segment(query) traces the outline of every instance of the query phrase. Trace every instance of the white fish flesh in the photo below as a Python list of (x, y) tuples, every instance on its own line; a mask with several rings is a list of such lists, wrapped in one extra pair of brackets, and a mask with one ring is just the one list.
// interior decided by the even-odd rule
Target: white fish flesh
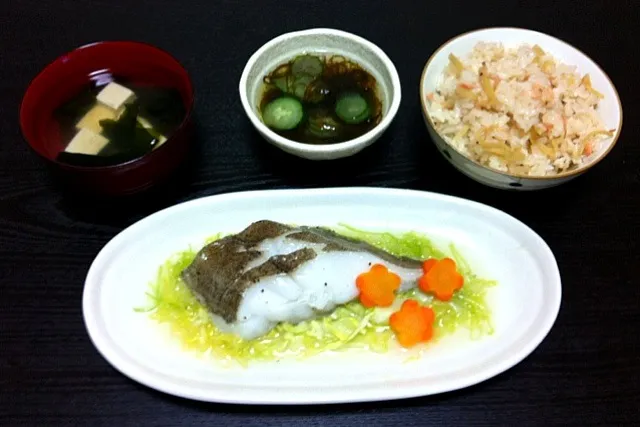
[(415, 287), (422, 272), (420, 261), (396, 257), (366, 243), (345, 238), (325, 229), (313, 227), (291, 227), (272, 221), (258, 221), (239, 233), (216, 241), (204, 247), (182, 274), (183, 280), (196, 296), (210, 311), (217, 327), (222, 331), (236, 334), (246, 340), (257, 338), (267, 333), (280, 322), (295, 323), (332, 312), (336, 307), (356, 299), (359, 292), (356, 286), (356, 277), (377, 263), (384, 265), (401, 277), (400, 292)]

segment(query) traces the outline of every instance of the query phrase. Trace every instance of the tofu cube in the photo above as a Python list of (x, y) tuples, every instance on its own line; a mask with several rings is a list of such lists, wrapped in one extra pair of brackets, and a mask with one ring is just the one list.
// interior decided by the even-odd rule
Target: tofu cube
[(125, 104), (134, 100), (135, 96), (134, 92), (127, 88), (117, 83), (111, 82), (98, 93), (97, 98), (98, 102), (107, 107), (117, 111), (121, 109)]
[(65, 149), (66, 152), (93, 155), (98, 154), (107, 144), (109, 142), (107, 138), (87, 128), (81, 128)]
[(92, 109), (88, 111), (76, 125), (76, 129), (87, 129), (98, 134), (102, 132), (102, 128), (100, 124), (100, 120), (108, 119), (117, 120), (124, 110), (116, 111), (101, 104), (96, 104)]

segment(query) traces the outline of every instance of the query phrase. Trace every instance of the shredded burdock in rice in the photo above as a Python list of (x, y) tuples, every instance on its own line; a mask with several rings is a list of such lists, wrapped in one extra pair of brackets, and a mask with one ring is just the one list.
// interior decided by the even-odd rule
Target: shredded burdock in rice
[(614, 131), (605, 128), (597, 112), (597, 105), (604, 96), (592, 86), (589, 74), (580, 77), (575, 67), (561, 63), (538, 46), (525, 45), (508, 49), (499, 43), (479, 42), (467, 58), (461, 59), (452, 54), (436, 91), (426, 95), (429, 113), (439, 134), (466, 156), (482, 164), (497, 170), (520, 175), (533, 176), (553, 175), (574, 169), (588, 162), (600, 150), (602, 142), (613, 135)]

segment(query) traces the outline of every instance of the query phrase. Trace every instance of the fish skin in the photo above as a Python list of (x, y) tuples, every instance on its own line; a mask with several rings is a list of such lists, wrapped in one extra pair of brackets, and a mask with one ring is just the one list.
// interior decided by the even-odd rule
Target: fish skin
[[(301, 321), (332, 310), (338, 305), (357, 298), (355, 279), (358, 273), (366, 270), (372, 262), (381, 262), (401, 272), (405, 289), (413, 287), (421, 271), (421, 262), (413, 259), (397, 257), (363, 242), (341, 236), (332, 231), (317, 227), (294, 227), (268, 220), (262, 220), (253, 223), (239, 233), (222, 238), (207, 245), (199, 251), (194, 260), (181, 274), (183, 281), (219, 323), (223, 321), (225, 328), (246, 338), (254, 338), (275, 326), (280, 321)], [(284, 250), (289, 246), (293, 251), (285, 253), (270, 253), (273, 247)], [(252, 301), (244, 301), (247, 294), (251, 295)], [(258, 293), (254, 286), (261, 286), (262, 293)], [(245, 331), (241, 325), (244, 321), (248, 325)], [(320, 276), (328, 280), (317, 282)], [(256, 316), (263, 316), (262, 322)], [(345, 275), (353, 275), (352, 280)]]

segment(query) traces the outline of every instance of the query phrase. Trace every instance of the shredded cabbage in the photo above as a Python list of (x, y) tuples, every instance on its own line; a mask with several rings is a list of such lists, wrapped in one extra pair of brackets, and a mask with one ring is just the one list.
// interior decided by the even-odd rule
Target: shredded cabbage
[[(388, 324), (388, 318), (407, 298), (413, 298), (427, 306), (431, 306), (436, 315), (435, 333), (438, 338), (452, 333), (460, 328), (466, 328), (473, 339), (492, 333), (491, 314), (485, 299), (488, 288), (495, 285), (495, 281), (479, 278), (472, 272), (470, 267), (453, 245), (449, 246), (449, 254), (437, 249), (427, 237), (414, 232), (397, 235), (385, 233), (363, 231), (344, 225), (337, 232), (369, 243), (397, 256), (404, 256), (418, 259), (452, 257), (465, 280), (463, 288), (448, 302), (439, 301), (423, 293), (417, 288), (398, 295), (392, 308), (365, 308), (357, 300), (339, 307), (329, 315), (295, 324), (281, 323), (264, 336), (249, 341), (218, 330), (213, 323), (206, 308), (198, 302), (180, 278), (180, 274), (195, 258), (197, 251), (192, 248), (176, 254), (159, 267), (155, 282), (151, 283), (148, 295), (151, 302), (149, 307), (135, 310), (150, 313), (151, 318), (160, 323), (168, 325), (172, 333), (187, 349), (224, 359), (233, 360), (245, 366), (252, 360), (272, 360), (284, 357), (307, 357), (321, 352), (360, 348), (382, 353), (388, 350), (394, 336)], [(218, 235), (206, 240), (208, 244), (222, 236)]]

